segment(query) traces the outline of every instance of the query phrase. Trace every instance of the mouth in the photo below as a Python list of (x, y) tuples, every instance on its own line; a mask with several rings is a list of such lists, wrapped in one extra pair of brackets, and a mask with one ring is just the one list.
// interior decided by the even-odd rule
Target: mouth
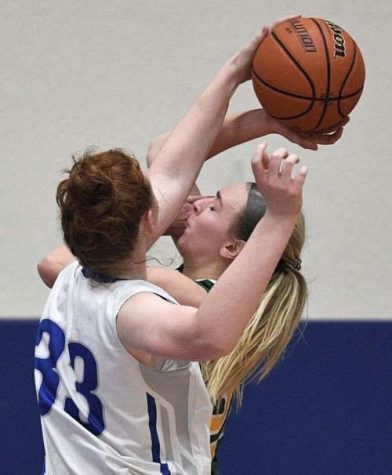
[(184, 225), (183, 231), (181, 237), (187, 234), (188, 234), (189, 231), (191, 226), (191, 219), (192, 218), (188, 217), (185, 222)]
[(192, 215), (189, 215), (187, 219), (186, 218), (186, 222), (185, 229), (189, 229), (190, 225), (191, 225)]

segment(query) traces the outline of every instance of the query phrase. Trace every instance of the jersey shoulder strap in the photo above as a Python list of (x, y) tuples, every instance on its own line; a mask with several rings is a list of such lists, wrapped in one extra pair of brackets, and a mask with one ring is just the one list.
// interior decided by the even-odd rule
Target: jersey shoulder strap
[(216, 282), (216, 280), (212, 279), (199, 279), (194, 281), (202, 287), (208, 292), (209, 292)]

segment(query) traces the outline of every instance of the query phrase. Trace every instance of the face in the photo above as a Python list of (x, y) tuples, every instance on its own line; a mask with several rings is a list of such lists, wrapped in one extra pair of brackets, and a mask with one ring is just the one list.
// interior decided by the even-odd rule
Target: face
[(223, 188), (217, 192), (216, 196), (202, 198), (194, 202), (194, 206), (187, 221), (186, 229), (178, 241), (177, 245), (183, 257), (192, 256), (202, 256), (206, 259), (213, 259), (218, 257), (222, 248), (234, 238), (230, 233), (232, 224), (237, 215), (246, 205), (248, 194), (248, 186), (245, 182), (236, 184)]

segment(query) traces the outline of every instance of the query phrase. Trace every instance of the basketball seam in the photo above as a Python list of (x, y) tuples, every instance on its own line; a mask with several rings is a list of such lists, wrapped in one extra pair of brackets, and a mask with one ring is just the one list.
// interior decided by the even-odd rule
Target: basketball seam
[[(324, 97), (316, 97), (317, 92), (312, 79), (298, 60), (296, 59), (276, 33), (275, 31), (271, 31), (271, 37), (280, 49), (285, 53), (296, 69), (300, 72), (311, 87), (311, 96), (303, 95), (283, 90), (270, 84), (259, 75), (255, 70), (255, 64), (253, 64), (252, 71), (253, 79), (259, 81), (259, 85), (283, 95), (297, 99), (309, 101), (309, 105), (304, 112), (291, 116), (280, 117), (276, 115), (269, 114), (279, 120), (291, 120), (299, 118), (308, 114), (314, 106), (315, 102), (321, 103), (322, 109), (317, 125), (306, 132), (318, 130), (324, 119), (325, 119), (329, 104), (336, 101), (336, 106), (337, 112), (343, 119), (348, 114), (343, 114), (341, 103), (345, 100), (360, 95), (363, 90), (363, 86), (351, 93), (343, 96), (344, 88), (354, 68), (357, 52), (357, 48), (354, 40), (354, 56), (351, 64), (342, 83), (337, 96), (331, 95), (332, 75), (332, 66), (326, 33), (323, 31), (321, 23), (316, 19), (311, 19), (319, 31), (323, 43), (326, 62), (326, 85), (324, 82), (325, 92), (320, 91)], [(255, 92), (258, 83), (254, 80)]]
[[(279, 89), (269, 83), (261, 78), (253, 68), (252, 72), (257, 79), (267, 87), (279, 93), (290, 96), (296, 98), (301, 99), (318, 102), (322, 102), (326, 101), (326, 97), (314, 97), (304, 96)], [(356, 91), (345, 96), (330, 97), (327, 101), (337, 101), (347, 99), (352, 97), (356, 95), (362, 91), (363, 87), (362, 87)]]
[[(339, 91), (339, 97), (342, 92), (347, 81), (353, 69), (356, 57), (357, 51), (356, 43), (353, 40), (354, 48), (354, 53), (352, 62), (346, 76), (343, 81), (342, 84), (342, 85)], [(340, 99), (337, 104), (337, 107), (339, 115), (344, 118), (346, 116), (341, 112)], [(361, 91), (363, 88), (362, 86)]]
[(321, 35), (322, 41), (324, 46), (326, 62), (327, 69), (326, 74), (327, 72), (327, 81), (325, 99), (323, 109), (320, 117), (318, 122), (315, 127), (310, 130), (315, 130), (319, 127), (323, 120), (325, 116), (327, 109), (329, 101), (330, 93), (330, 82), (331, 68), (328, 48), (326, 39), (321, 27), (317, 20), (312, 18), (312, 22), (315, 23)]
[(315, 87), (312, 80), (305, 70), (302, 67), (295, 58), (286, 47), (273, 30), (271, 34), (274, 39), (278, 44), (285, 52), (295, 65), (302, 73), (308, 81), (311, 87), (312, 91), (312, 99), (314, 98), (315, 94)]
[[(303, 113), (297, 116), (289, 117), (280, 117), (269, 113), (270, 116), (278, 120), (280, 120), (282, 121), (294, 119), (303, 116), (301, 115), (305, 115), (305, 113)], [(344, 99), (350, 98), (356, 95), (361, 93), (363, 88), (360, 88), (359, 90), (354, 93), (339, 99), (345, 100)], [(313, 131), (315, 130), (313, 129), (308, 129), (310, 130), (306, 130), (306, 132)], [(334, 100), (337, 100), (337, 98), (333, 98), (335, 99), (330, 99), (329, 103), (330, 102)], [(342, 115), (343, 118), (347, 116), (343, 115)], [(308, 100), (311, 100), (309, 97)]]
[[(314, 104), (315, 88), (313, 83), (311, 79), (306, 72), (293, 56), (280, 39), (274, 31), (270, 32), (272, 37), (278, 45), (286, 54), (289, 58), (304, 76), (307, 80), (311, 88), (312, 92), (312, 98), (305, 97), (311, 101), (310, 105), (302, 112), (293, 116), (286, 117), (285, 115), (284, 120), (289, 120), (299, 118), (309, 113), (312, 108), (313, 108)], [(270, 88), (278, 92), (292, 97), (301, 98), (301, 96), (291, 93), (282, 91), (265, 82), (256, 72), (253, 67), (253, 72), (256, 77), (263, 83)], [(278, 119), (280, 118), (277, 116), (271, 116)]]

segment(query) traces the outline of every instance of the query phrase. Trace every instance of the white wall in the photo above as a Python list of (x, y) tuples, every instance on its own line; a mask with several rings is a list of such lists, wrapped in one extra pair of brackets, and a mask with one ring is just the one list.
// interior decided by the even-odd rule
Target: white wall
[[(328, 18), (347, 29), (357, 41), (365, 58), (367, 75), (365, 91), (340, 142), (319, 152), (301, 151), (302, 160), (311, 168), (305, 194), (305, 211), (308, 222), (308, 239), (304, 257), (304, 271), (309, 281), (311, 293), (306, 313), (309, 318), (391, 318), (392, 251), (391, 132), (391, 39), (392, 13), (390, 0), (345, 2), (333, 0), (326, 2), (305, 0), (300, 2), (241, 0), (192, 1), (188, 0), (85, 0), (61, 2), (45, 0), (1, 0), (0, 143), (1, 152), (0, 227), (0, 316), (38, 316), (48, 291), (37, 277), (35, 266), (40, 257), (61, 241), (54, 197), (61, 170), (70, 164), (70, 155), (93, 144), (103, 148), (121, 146), (144, 158), (149, 142), (154, 136), (171, 128), (184, 113), (221, 64), (263, 25), (289, 13)], [(249, 143), (206, 164), (200, 180), (203, 191), (211, 192), (228, 183), (251, 178), (249, 159), (256, 143)], [(232, 111), (258, 107), (251, 86), (247, 83), (237, 94), (231, 105)], [(284, 139), (272, 135), (268, 138), (271, 148), (288, 144)]]

